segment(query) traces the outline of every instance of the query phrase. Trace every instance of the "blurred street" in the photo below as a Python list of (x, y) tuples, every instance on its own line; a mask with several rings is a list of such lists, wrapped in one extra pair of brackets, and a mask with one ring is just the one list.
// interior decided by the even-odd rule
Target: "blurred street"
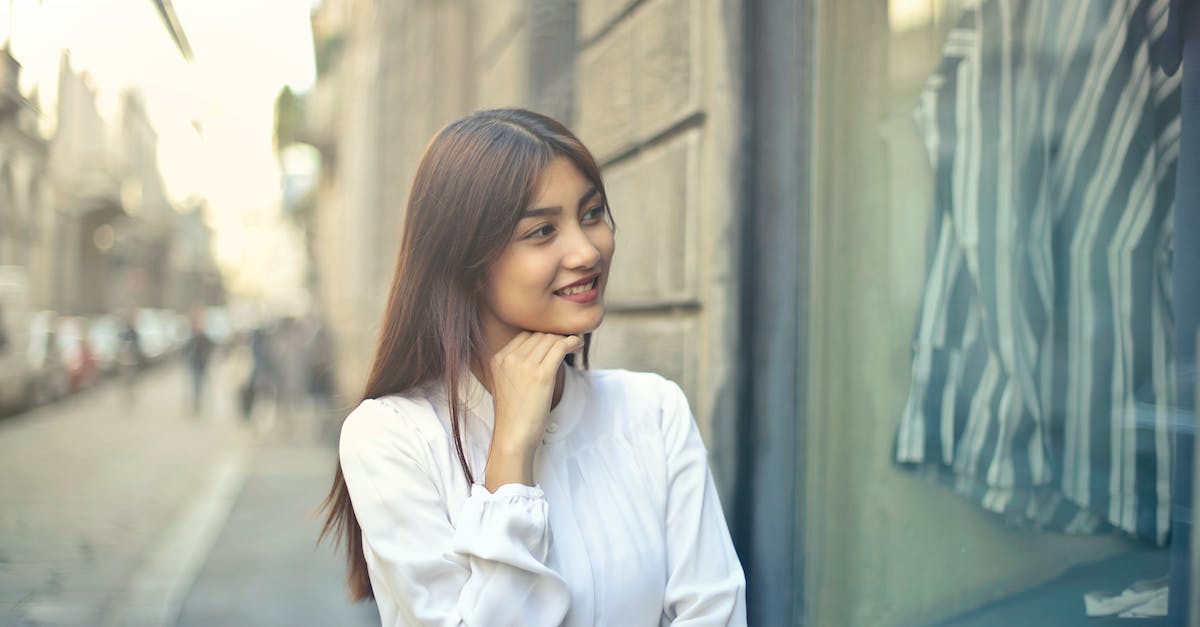
[(326, 547), (314, 547), (319, 522), (312, 514), (327, 488), (334, 461), (330, 423), (321, 428), (312, 408), (298, 409), (285, 421), (269, 400), (258, 404), (248, 422), (238, 416), (233, 391), (246, 366), (238, 353), (214, 360), (203, 409), (194, 414), (186, 366), (175, 360), (143, 373), (131, 389), (115, 378), (84, 392), (0, 421), (0, 625), (370, 625), (379, 621), (373, 605), (351, 606), (345, 599), (341, 560)]

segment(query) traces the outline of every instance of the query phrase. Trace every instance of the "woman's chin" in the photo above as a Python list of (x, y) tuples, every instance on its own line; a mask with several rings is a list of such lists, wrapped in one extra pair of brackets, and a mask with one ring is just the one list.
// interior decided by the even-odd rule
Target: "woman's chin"
[(548, 328), (538, 329), (538, 331), (562, 335), (581, 335), (595, 331), (600, 325), (603, 319), (603, 312), (593, 320), (582, 321), (573, 321), (569, 324), (553, 325), (554, 326), (547, 325)]
[(602, 309), (595, 318), (582, 325), (571, 334), (579, 334), (590, 333), (596, 330), (602, 322), (604, 317), (604, 313)]

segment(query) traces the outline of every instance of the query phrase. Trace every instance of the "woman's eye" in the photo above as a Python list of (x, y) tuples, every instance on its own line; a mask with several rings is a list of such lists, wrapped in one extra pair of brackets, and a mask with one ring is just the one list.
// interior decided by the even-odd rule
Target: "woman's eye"
[(547, 237), (553, 233), (553, 227), (550, 225), (544, 225), (527, 234), (525, 239), (539, 239)]
[(596, 206), (585, 212), (583, 219), (588, 222), (600, 220), (604, 217), (604, 206)]

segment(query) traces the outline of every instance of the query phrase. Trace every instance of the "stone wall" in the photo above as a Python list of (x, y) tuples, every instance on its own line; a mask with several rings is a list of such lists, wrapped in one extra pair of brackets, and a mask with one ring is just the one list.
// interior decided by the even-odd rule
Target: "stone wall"
[(617, 229), (617, 250), (608, 300), (609, 315), (595, 338), (594, 366), (656, 371), (678, 382), (687, 394), (713, 458), (715, 472), (728, 508), (732, 489), (736, 318), (735, 248), (738, 219), (738, 137), (735, 131), (739, 103), (732, 70), (737, 64), (720, 1), (654, 0), (643, 1), (583, 0), (578, 5), (579, 50), (574, 128), (602, 164)]

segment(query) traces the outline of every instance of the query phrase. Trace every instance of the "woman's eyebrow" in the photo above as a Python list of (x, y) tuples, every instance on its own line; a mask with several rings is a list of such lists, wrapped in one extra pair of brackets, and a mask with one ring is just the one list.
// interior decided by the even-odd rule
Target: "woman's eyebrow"
[[(550, 215), (556, 215), (561, 214), (562, 210), (561, 206), (551, 206), (523, 210), (521, 217), (522, 219), (527, 218), (540, 217)], [(595, 196), (599, 192), (595, 186), (591, 186), (580, 198), (578, 205), (582, 206)]]
[(550, 215), (556, 215), (561, 214), (562, 210), (561, 207), (556, 206), (554, 207), (546, 207), (523, 210), (521, 217), (522, 219), (527, 218), (540, 217)]
[(598, 189), (594, 186), (591, 186), (581, 197), (578, 204), (582, 206), (590, 200), (594, 196), (598, 193)]

